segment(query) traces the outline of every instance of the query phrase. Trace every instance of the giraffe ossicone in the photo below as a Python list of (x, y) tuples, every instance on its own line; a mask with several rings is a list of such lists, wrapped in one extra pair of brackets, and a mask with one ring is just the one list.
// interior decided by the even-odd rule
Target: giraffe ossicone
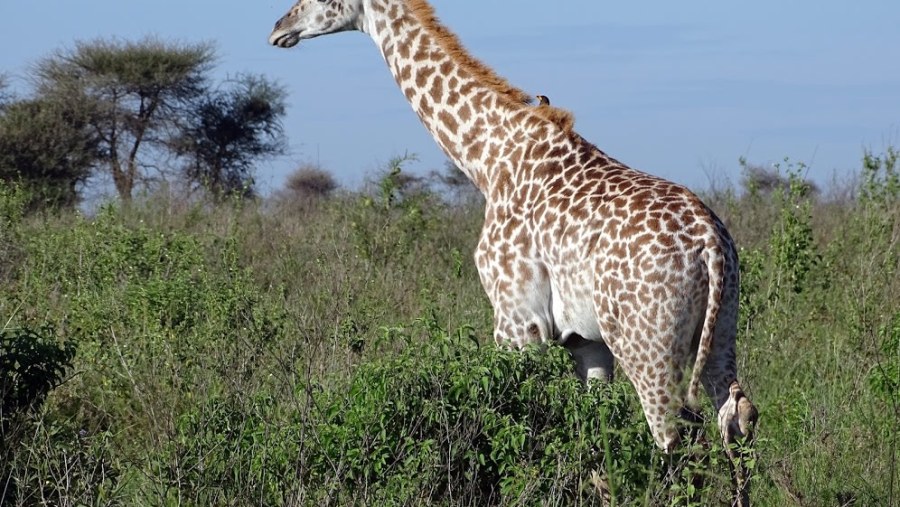
[[(701, 383), (716, 407), (720, 432), (727, 444), (751, 434), (758, 414), (737, 381), (736, 348), (739, 279), (737, 250), (723, 223), (698, 197), (682, 186), (630, 168), (611, 158), (575, 132), (572, 114), (547, 104), (535, 106), (532, 96), (515, 87), (471, 55), (437, 17), (426, 0), (299, 0), (276, 24), (268, 40), (274, 45), (289, 48), (303, 40), (335, 32), (358, 30), (372, 37), (406, 99), (447, 156), (473, 181), (486, 198), (485, 219), (475, 257), (480, 279), (494, 309), (494, 337), (498, 343), (522, 346), (528, 343), (560, 343), (570, 351), (580, 378), (612, 379), (615, 361), (637, 390), (646, 418), (657, 445), (669, 452), (680, 442), (675, 420), (685, 406), (695, 408)], [(736, 500), (742, 505), (748, 502), (746, 469), (739, 465), (734, 474)]]

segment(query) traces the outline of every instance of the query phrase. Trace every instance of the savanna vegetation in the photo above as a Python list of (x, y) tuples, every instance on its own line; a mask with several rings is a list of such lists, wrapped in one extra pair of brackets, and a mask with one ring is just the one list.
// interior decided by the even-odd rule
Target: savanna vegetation
[[(81, 128), (98, 117), (66, 112), (59, 136), (66, 144), (100, 150), (92, 162), (37, 157), (36, 148), (7, 159), (21, 145), (1, 143), (29, 118), (59, 126), (56, 108), (38, 103), (39, 114), (24, 114), (8, 104), (0, 113), (1, 173), (0, 205), (0, 505), (720, 505), (730, 498), (730, 476), (709, 406), (705, 431), (713, 449), (692, 448), (668, 459), (654, 447), (633, 389), (621, 374), (611, 386), (579, 384), (562, 347), (508, 352), (491, 343), (491, 312), (471, 260), (481, 220), (482, 203), (451, 171), (434, 178), (409, 177), (398, 158), (363, 189), (342, 189), (322, 168), (303, 167), (269, 198), (244, 191), (255, 153), (249, 143), (226, 165), (216, 166), (214, 144), (196, 131), (259, 109), (232, 107), (253, 90), (270, 93), (278, 87), (250, 78), (245, 87), (205, 98), (175, 123), (183, 134), (158, 145), (187, 176), (166, 185), (150, 185), (86, 214), (73, 207), (87, 173), (114, 170), (110, 148)], [(822, 190), (803, 179), (805, 167), (787, 162), (765, 170), (745, 164), (743, 182), (699, 192), (725, 220), (741, 248), (742, 285), (739, 360), (743, 384), (761, 412), (754, 458), (753, 499), (759, 505), (897, 505), (900, 499), (897, 453), (900, 418), (900, 172), (897, 150), (866, 154), (854, 176)], [(62, 173), (25, 171), (27, 167), (58, 168)], [(193, 182), (206, 193), (179, 191)]]

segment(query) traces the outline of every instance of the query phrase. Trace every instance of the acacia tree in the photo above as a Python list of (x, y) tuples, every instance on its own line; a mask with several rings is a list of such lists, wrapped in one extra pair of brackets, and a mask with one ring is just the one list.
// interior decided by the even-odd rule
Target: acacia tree
[(186, 110), (202, 96), (207, 88), (206, 75), (215, 58), (211, 45), (169, 43), (150, 38), (135, 42), (100, 40), (76, 43), (74, 49), (60, 52), (40, 62), (36, 68), (37, 90), (40, 97), (56, 97), (64, 101), (77, 100), (90, 111), (89, 123), (98, 138), (101, 154), (98, 165), (109, 172), (122, 201), (129, 201), (137, 183), (147, 178), (155, 148), (164, 148), (170, 133)]
[(29, 209), (72, 207), (79, 201), (78, 187), (90, 176), (91, 170), (100, 155), (98, 139), (88, 123), (88, 112), (76, 103), (65, 103), (46, 98), (38, 98), (18, 101), (10, 100), (0, 107), (0, 180), (15, 182), (30, 192)]
[(184, 174), (191, 183), (206, 189), (215, 197), (230, 195), (253, 195), (253, 163), (257, 160), (283, 154), (286, 146), (281, 121), (286, 109), (284, 89), (260, 76), (246, 75), (239, 76), (230, 83), (230, 87), (207, 93), (190, 111), (184, 124), (170, 140), (170, 146), (174, 153), (184, 160)]

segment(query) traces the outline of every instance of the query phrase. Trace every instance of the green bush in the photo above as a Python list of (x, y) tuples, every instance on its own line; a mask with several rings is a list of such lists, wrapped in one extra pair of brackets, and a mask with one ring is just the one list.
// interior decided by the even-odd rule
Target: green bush
[(386, 171), (374, 184), (374, 191), (360, 196), (350, 211), (352, 236), (358, 255), (381, 266), (390, 261), (405, 260), (419, 248), (424, 239), (432, 237), (442, 205), (433, 194), (420, 187), (418, 179), (402, 172), (402, 165), (416, 157), (404, 156), (391, 160)]
[(552, 347), (544, 352), (534, 347), (521, 352), (480, 345), (464, 330), (451, 337), (431, 324), (424, 330), (420, 329), (390, 329), (384, 331), (383, 342), (404, 343), (403, 351), (362, 364), (349, 381), (329, 390), (309, 385), (320, 417), (313, 418), (311, 432), (314, 436), (305, 470), (307, 483), (330, 485), (324, 498), (337, 498), (336, 504), (352, 503), (377, 504), (453, 503), (454, 498), (477, 504), (533, 504), (541, 498), (560, 504), (592, 498), (585, 484), (592, 471), (605, 471), (614, 487), (625, 499), (648, 485), (653, 443), (631, 388), (623, 384), (584, 386), (574, 377), (570, 358), (562, 348)]
[(770, 239), (770, 249), (776, 268), (775, 280), (776, 290), (785, 288), (796, 293), (802, 292), (806, 287), (809, 275), (817, 265), (819, 258), (814, 240), (811, 222), (812, 205), (809, 195), (808, 185), (802, 177), (805, 165), (801, 163), (797, 165), (789, 164), (787, 170), (787, 189), (776, 190), (776, 200), (781, 210), (779, 219)]
[(46, 416), (36, 421), (28, 438), (21, 442), (15, 457), (9, 462), (8, 475), (3, 474), (5, 490), (0, 489), (0, 505), (98, 505), (123, 505), (122, 476), (123, 467), (112, 443), (112, 435), (108, 432), (89, 433), (73, 425), (73, 421), (59, 421)]
[(884, 325), (879, 329), (878, 336), (879, 351), (883, 354), (881, 360), (876, 362), (870, 377), (871, 386), (875, 393), (890, 405), (897, 407), (900, 402), (900, 312), (896, 312), (890, 322)]
[(18, 415), (23, 411), (35, 408), (41, 404), (49, 391), (56, 387), (71, 364), (75, 349), (73, 342), (59, 343), (52, 329), (48, 328), (40, 330), (25, 328), (16, 329), (0, 329), (0, 421), (6, 421)]
[(185, 502), (191, 505), (290, 505), (291, 492), (296, 490), (297, 478), (296, 468), (300, 445), (299, 427), (286, 420), (275, 398), (260, 393), (245, 398), (236, 396), (214, 397), (203, 401), (177, 418), (173, 434), (157, 454), (149, 456), (147, 465), (155, 481), (144, 501), (148, 503)]
[[(34, 430), (34, 422), (29, 416), (40, 409), (47, 395), (58, 386), (71, 366), (76, 346), (71, 342), (60, 342), (52, 329), (7, 328), (0, 330), (0, 483), (5, 483), (17, 462), (27, 461), (27, 454), (22, 444)], [(21, 487), (16, 483), (11, 483), (8, 498), (16, 498)]]

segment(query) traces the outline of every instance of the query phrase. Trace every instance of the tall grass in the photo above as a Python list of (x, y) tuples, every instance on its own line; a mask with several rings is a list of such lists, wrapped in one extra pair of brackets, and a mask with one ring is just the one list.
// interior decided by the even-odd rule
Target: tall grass
[[(267, 202), (203, 203), (155, 195), (124, 209), (108, 204), (92, 215), (23, 215), (24, 195), (9, 186), (0, 190), (0, 355), (14, 358), (1, 373), (0, 505), (583, 505), (709, 505), (728, 501), (728, 467), (715, 452), (698, 460), (689, 453), (674, 465), (654, 449), (632, 388), (624, 381), (588, 390), (574, 379), (564, 350), (509, 352), (491, 345), (491, 313), (471, 260), (482, 212), (471, 200), (447, 199), (428, 187), (405, 184), (398, 163), (365, 190), (317, 196), (299, 205), (289, 193)], [(739, 366), (745, 387), (761, 411), (753, 496), (759, 505), (882, 505), (900, 503), (897, 449), (900, 419), (900, 190), (896, 151), (866, 156), (858, 181), (845, 192), (811, 194), (794, 165), (782, 165), (783, 186), (723, 190), (706, 198), (728, 224), (741, 248), (742, 286)], [(702, 487), (689, 479), (699, 473), (708, 476)], [(714, 424), (707, 424), (710, 441), (719, 439)], [(7, 403), (15, 392), (28, 403)]]

